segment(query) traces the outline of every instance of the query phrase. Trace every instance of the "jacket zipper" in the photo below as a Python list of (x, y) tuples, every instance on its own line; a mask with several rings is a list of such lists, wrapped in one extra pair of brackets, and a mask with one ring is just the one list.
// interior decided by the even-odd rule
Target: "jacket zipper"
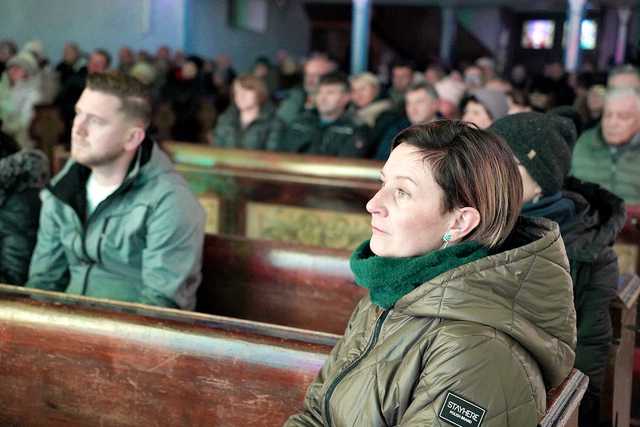
[(384, 322), (389, 313), (389, 310), (384, 310), (378, 318), (375, 325), (374, 330), (368, 344), (363, 353), (343, 370), (333, 381), (328, 388), (324, 398), (324, 408), (326, 423), (324, 424), (328, 427), (332, 425), (330, 410), (330, 400), (335, 389), (340, 382), (367, 356), (377, 342)]
[(94, 264), (89, 264), (85, 273), (81, 295), (86, 295), (86, 291), (88, 286), (88, 279), (91, 269), (92, 271), (93, 265)]
[(83, 254), (90, 262), (85, 273), (81, 295), (86, 295), (88, 284), (89, 275), (96, 262), (100, 262), (100, 247), (102, 239), (102, 234), (106, 225), (106, 222), (103, 226), (98, 239), (96, 253), (96, 261), (93, 260), (89, 257), (86, 245), (87, 233), (90, 221), (93, 217), (95, 217), (100, 208), (104, 209), (105, 202), (111, 199), (117, 193), (119, 193), (121, 186), (104, 200), (98, 204), (92, 213), (87, 218), (82, 227), (82, 246)]
[[(90, 272), (95, 264), (88, 254), (86, 246), (86, 234), (91, 218), (95, 217), (98, 211), (103, 210), (106, 202), (124, 191), (125, 183), (128, 187), (129, 183), (126, 179), (121, 186), (98, 205), (94, 210), (87, 218), (85, 224), (80, 221), (81, 225), (81, 238), (82, 244), (81, 246), (85, 260), (89, 260), (91, 261), (85, 272), (81, 294), (85, 296), (88, 285), (88, 280)], [(100, 247), (102, 239), (102, 233), (104, 233), (104, 228), (98, 240), (97, 255), (98, 260), (95, 261), (100, 262)], [(61, 199), (54, 193), (51, 193), (64, 204), (70, 207), (65, 201)]]

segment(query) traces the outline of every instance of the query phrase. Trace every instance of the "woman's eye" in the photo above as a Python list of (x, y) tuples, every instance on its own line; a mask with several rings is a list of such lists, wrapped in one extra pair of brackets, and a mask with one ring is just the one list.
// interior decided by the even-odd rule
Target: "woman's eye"
[(410, 196), (409, 193), (408, 193), (402, 189), (396, 189), (396, 196), (399, 198), (407, 198)]

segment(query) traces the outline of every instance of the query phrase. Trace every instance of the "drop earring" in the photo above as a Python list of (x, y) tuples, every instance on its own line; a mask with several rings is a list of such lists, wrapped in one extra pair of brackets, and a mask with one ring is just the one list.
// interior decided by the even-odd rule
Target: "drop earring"
[(448, 230), (442, 237), (443, 244), (441, 247), (441, 249), (445, 249), (448, 245), (450, 240), (452, 239), (452, 235), (450, 230)]

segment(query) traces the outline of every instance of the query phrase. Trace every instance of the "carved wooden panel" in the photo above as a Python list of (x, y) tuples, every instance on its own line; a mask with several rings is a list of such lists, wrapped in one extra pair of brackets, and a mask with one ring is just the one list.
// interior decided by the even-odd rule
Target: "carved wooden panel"
[(364, 240), (371, 237), (370, 221), (370, 214), (361, 214), (345, 213), (321, 209), (294, 207), (262, 203), (249, 202), (247, 206), (247, 214), (246, 235), (250, 238), (276, 240), (332, 248), (353, 250)]
[(206, 213), (206, 219), (205, 232), (208, 234), (215, 234), (219, 232), (220, 202), (219, 198), (214, 195), (210, 194), (204, 194), (199, 196), (199, 201)]
[(638, 263), (639, 250), (637, 244), (623, 243), (617, 243), (613, 246), (618, 256), (619, 268), (621, 274), (626, 273), (635, 273)]

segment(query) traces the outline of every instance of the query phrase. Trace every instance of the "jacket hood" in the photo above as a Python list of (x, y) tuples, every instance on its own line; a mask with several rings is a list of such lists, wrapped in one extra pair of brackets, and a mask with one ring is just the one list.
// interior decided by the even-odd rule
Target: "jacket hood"
[(28, 189), (42, 189), (49, 178), (49, 170), (48, 159), (44, 153), (38, 150), (28, 149), (0, 158), (0, 206), (2, 206), (7, 198), (13, 194), (21, 192)]
[(583, 181), (573, 177), (569, 177), (565, 180), (563, 196), (573, 201), (576, 207), (576, 219), (572, 228), (562, 233), (569, 258), (587, 262), (593, 262), (604, 248), (613, 244), (617, 236), (625, 224), (626, 216), (624, 201), (620, 198), (597, 184)]
[(174, 170), (172, 162), (166, 153), (160, 147), (157, 143), (147, 137), (143, 142), (131, 168), (130, 169), (125, 182), (132, 178), (137, 177), (135, 185), (141, 185), (148, 181), (166, 173)]
[(414, 317), (434, 317), (450, 320), (458, 320), (484, 324), (507, 334), (532, 354), (538, 363), (548, 386), (555, 386), (561, 383), (570, 371), (573, 365), (576, 340), (576, 316), (573, 301), (573, 291), (568, 262), (558, 225), (549, 220), (520, 217), (514, 230), (503, 246), (486, 257), (446, 272), (429, 281), (403, 297), (395, 304), (395, 310)]

